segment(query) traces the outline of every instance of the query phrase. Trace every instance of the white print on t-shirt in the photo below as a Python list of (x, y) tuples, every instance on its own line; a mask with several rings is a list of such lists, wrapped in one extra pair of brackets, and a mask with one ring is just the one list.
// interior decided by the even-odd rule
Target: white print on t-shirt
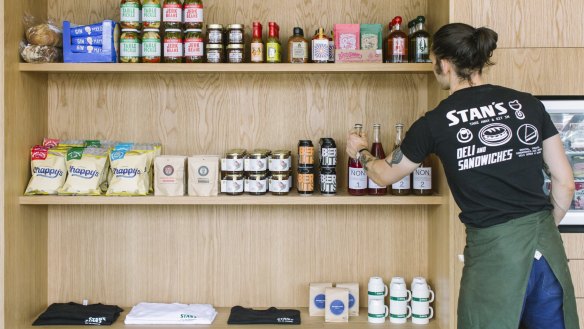
[(473, 138), (473, 134), (472, 133), (469, 129), (465, 128), (461, 128), (457, 134), (457, 140), (461, 143), (466, 143), (470, 142)]
[(515, 116), (516, 114), (517, 119), (521, 120), (525, 119), (525, 114), (521, 111), (522, 107), (521, 102), (520, 104), (518, 100), (515, 100), (508, 103), (508, 104), (511, 109), (515, 111)]
[(508, 113), (508, 110), (504, 106), (503, 102), (498, 103), (492, 102), (492, 104), (468, 109), (460, 110), (452, 110), (446, 113), (446, 117), (450, 122), (449, 126), (454, 126), (462, 122), (465, 123), (469, 121), (474, 121), (498, 117), (498, 116), (502, 116)]
[(534, 126), (530, 124), (524, 124), (518, 128), (517, 133), (518, 138), (523, 144), (528, 145), (533, 145), (538, 142), (539, 138), (539, 134), (537, 128)]
[(510, 141), (512, 137), (512, 133), (511, 129), (507, 126), (503, 124), (499, 123), (493, 123), (485, 126), (479, 131), (479, 138), (482, 143), (486, 146), (491, 146), (491, 147), (504, 145)]
[(107, 320), (106, 319), (105, 317), (90, 317), (86, 319), (85, 322), (86, 325), (100, 325)]
[[(458, 170), (461, 171), (483, 166), (489, 165), (502, 162), (511, 160), (513, 157), (513, 149), (510, 149), (502, 151), (486, 154), (471, 157), (458, 161)], [(464, 147), (474, 149), (474, 146), (470, 147)], [(470, 155), (474, 155), (474, 153), (470, 153)]]

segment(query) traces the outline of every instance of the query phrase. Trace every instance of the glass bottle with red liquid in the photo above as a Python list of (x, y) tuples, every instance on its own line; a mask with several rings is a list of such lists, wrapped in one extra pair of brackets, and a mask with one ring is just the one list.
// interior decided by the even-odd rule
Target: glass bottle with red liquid
[[(400, 180), (392, 185), (391, 194), (396, 195), (409, 195), (411, 187), (411, 178), (410, 173)], [(402, 134), (404, 125), (400, 123), (395, 125), (396, 131), (396, 136), (394, 148), (393, 150), (400, 148), (402, 141)]]
[[(367, 195), (367, 176), (360, 162), (356, 159), (349, 157), (348, 166), (348, 191), (350, 195), (357, 196)], [(362, 124), (355, 124), (354, 127), (360, 137), (362, 133)]]
[(401, 16), (396, 16), (392, 21), (390, 25), (391, 32), (388, 37), (387, 55), (386, 62), (393, 63), (408, 63), (408, 36), (400, 29), (402, 21)]
[[(382, 145), (380, 141), (380, 124), (374, 124), (373, 127), (373, 142), (371, 150), (371, 154), (378, 159), (385, 159), (386, 156)], [(387, 186), (382, 186), (378, 185), (372, 180), (368, 178), (368, 195), (387, 195)]]

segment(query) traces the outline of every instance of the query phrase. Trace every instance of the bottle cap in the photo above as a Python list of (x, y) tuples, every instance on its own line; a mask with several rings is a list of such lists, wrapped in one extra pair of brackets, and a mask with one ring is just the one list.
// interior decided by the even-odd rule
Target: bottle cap
[(298, 36), (304, 36), (304, 33), (302, 28), (298, 27), (294, 27), (293, 31), (293, 35)]
[(401, 24), (402, 22), (402, 17), (400, 16), (396, 16), (394, 19), (395, 23), (397, 24)]
[(418, 24), (419, 23), (425, 23), (425, 17), (423, 16), (418, 16), (416, 20)]

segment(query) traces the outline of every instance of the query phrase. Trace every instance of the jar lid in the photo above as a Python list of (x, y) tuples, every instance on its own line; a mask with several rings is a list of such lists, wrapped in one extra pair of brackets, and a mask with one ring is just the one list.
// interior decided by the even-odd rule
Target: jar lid
[(272, 155), (277, 156), (287, 156), (285, 155), (289, 156), (291, 155), (291, 151), (287, 150), (275, 150), (272, 154)]
[(288, 180), (289, 176), (289, 174), (287, 173), (281, 173), (275, 174), (273, 173), (271, 177), (276, 180)]
[(120, 31), (125, 32), (132, 32), (139, 33), (141, 32), (137, 29), (123, 29)]
[(153, 28), (146, 28), (145, 27), (144, 32), (159, 32), (159, 29)]
[(223, 45), (221, 44), (207, 44), (206, 47), (208, 49), (223, 49)]
[(242, 157), (247, 154), (247, 151), (244, 149), (231, 149), (226, 152), (226, 156), (240, 156)]
[(181, 32), (181, 29), (165, 29), (165, 32)]
[(207, 29), (223, 29), (223, 26), (220, 24), (208, 24), (207, 27)]
[(271, 150), (267, 149), (263, 149), (259, 148), (258, 149), (254, 149), (251, 153), (252, 155), (255, 154), (270, 155), (272, 153)]
[(244, 28), (243, 24), (231, 24), (227, 26), (227, 29), (242, 29)]
[(243, 178), (243, 174), (241, 173), (228, 173), (223, 176), (223, 180), (242, 180)]
[(187, 29), (186, 28), (185, 33), (194, 32), (202, 32), (202, 29)]
[(244, 47), (244, 45), (242, 44), (229, 44), (227, 47), (227, 49), (243, 49)]
[(266, 172), (262, 172), (260, 173), (252, 173), (248, 174), (248, 178), (254, 180), (262, 180), (267, 178), (267, 174)]

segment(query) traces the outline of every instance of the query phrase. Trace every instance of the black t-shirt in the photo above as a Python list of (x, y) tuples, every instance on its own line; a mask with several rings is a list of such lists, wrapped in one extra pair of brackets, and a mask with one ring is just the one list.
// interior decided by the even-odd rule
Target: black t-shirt
[(429, 153), (435, 153), (442, 161), (448, 183), (454, 198), (461, 210), (460, 218), (463, 223), (473, 227), (487, 227), (498, 224), (539, 211), (553, 208), (548, 198), (543, 191), (543, 140), (553, 136), (558, 133), (542, 103), (531, 95), (503, 87), (491, 85), (481, 85), (456, 91), (435, 108), (416, 121), (408, 131), (400, 147), (404, 155), (413, 162), (420, 163)]

